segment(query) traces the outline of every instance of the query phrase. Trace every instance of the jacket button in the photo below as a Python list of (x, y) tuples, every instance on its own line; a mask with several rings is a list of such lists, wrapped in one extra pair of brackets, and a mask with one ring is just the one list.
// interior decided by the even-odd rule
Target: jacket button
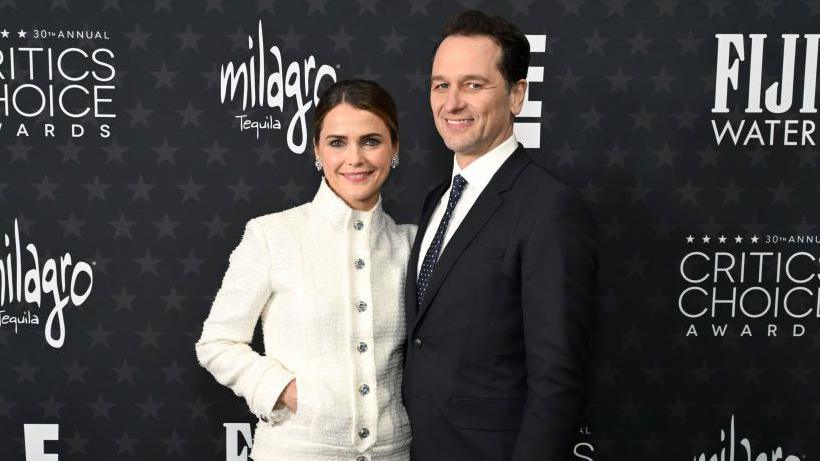
[(367, 457), (365, 456), (358, 456), (356, 459), (356, 461), (367, 461)]
[(417, 337), (414, 341), (414, 344), (417, 349), (419, 349), (422, 347), (423, 343), (421, 338)]
[(364, 396), (368, 394), (370, 390), (369, 386), (367, 384), (363, 384), (359, 387), (359, 391), (362, 396)]
[(358, 312), (363, 312), (367, 309), (367, 305), (366, 302), (362, 301), (359, 301), (357, 305), (357, 308)]
[(356, 220), (354, 224), (354, 227), (356, 230), (360, 230), (364, 227), (364, 223), (360, 220)]
[(359, 258), (355, 260), (354, 264), (356, 268), (360, 270), (364, 268), (365, 264), (364, 260), (360, 258)]
[(268, 419), (265, 415), (261, 415), (260, 418), (260, 420), (264, 422), (264, 423), (268, 423)]
[(360, 353), (364, 353), (367, 351), (368, 347), (366, 343), (364, 342), (360, 342), (357, 347), (357, 349)]
[(363, 439), (368, 437), (370, 433), (369, 430), (365, 427), (366, 428), (361, 428), (358, 433), (359, 437)]

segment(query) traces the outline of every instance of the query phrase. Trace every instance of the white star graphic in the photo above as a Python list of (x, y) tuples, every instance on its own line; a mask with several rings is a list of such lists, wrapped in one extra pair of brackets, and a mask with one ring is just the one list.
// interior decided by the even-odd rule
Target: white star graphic
[(694, 237), (692, 235), (688, 235), (686, 238), (687, 243), (693, 243)]
[(719, 238), (719, 242), (721, 243), (725, 243), (726, 241), (726, 237), (722, 235)]
[(755, 235), (754, 234), (751, 238), (752, 243), (757, 243), (759, 238)]
[(25, 38), (26, 36), (26, 32), (21, 29), (22, 30), (18, 31), (18, 38)]
[(709, 243), (710, 241), (710, 237), (708, 236), (704, 236), (702, 239), (703, 243)]
[(0, 35), (2, 35), (2, 38), (8, 38), (9, 34), (9, 33), (6, 29), (2, 29), (4, 30), (0, 31)]
[(741, 243), (743, 239), (742, 238), (742, 237), (738, 235), (738, 236), (735, 237), (735, 243)]

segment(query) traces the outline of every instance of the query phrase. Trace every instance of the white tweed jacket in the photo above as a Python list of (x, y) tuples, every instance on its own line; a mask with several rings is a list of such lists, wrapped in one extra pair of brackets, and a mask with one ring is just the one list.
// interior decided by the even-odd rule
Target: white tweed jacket
[[(256, 461), (305, 460), (375, 460), (404, 461), (409, 460), (410, 426), (400, 397), (405, 334), (403, 293), (406, 265), (417, 226), (396, 224), (383, 210), (381, 197), (372, 211), (364, 212), (351, 209), (332, 191), (323, 178), (313, 201), (286, 211), (259, 216), (247, 222), (242, 239), (230, 255), (228, 267), (195, 347), (197, 359), (216, 379), (246, 401), (250, 410), (258, 417), (250, 457)], [(297, 411), (272, 409), (283, 389), (295, 377), (297, 388)], [(249, 346), (258, 319), (262, 324), (264, 355)]]

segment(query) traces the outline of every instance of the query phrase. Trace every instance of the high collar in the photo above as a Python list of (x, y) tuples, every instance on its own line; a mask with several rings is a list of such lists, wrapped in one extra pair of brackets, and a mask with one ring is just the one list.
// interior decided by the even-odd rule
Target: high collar
[(384, 221), (384, 212), (382, 206), (382, 196), (380, 194), (376, 204), (369, 211), (362, 211), (353, 209), (333, 191), (327, 183), (325, 177), (321, 178), (319, 187), (311, 203), (314, 208), (335, 228), (340, 229), (350, 226), (354, 226), (356, 221), (360, 221), (364, 224), (365, 229), (369, 229), (371, 225), (377, 228), (381, 227)]

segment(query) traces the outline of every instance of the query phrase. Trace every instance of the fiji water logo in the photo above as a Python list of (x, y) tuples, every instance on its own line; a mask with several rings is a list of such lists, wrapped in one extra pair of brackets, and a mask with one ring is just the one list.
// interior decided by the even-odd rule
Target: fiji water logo
[(734, 416), (732, 413), (728, 434), (721, 428), (720, 437), (722, 447), (718, 453), (711, 454), (711, 457), (706, 453), (702, 453), (694, 458), (694, 461), (797, 461), (801, 461), (800, 457), (793, 455), (784, 455), (781, 447), (777, 447), (769, 453), (765, 452), (754, 454), (749, 439), (744, 437), (738, 443), (736, 436), (734, 420)]
[[(287, 132), (287, 143), (290, 150), (298, 155), (305, 151), (308, 138), (306, 116), (311, 107), (319, 103), (320, 83), (326, 78), (335, 82), (337, 78), (334, 67), (324, 64), (317, 67), (313, 54), (301, 61), (283, 62), (282, 54), (278, 46), (274, 45), (267, 50), (261, 20), (259, 20), (256, 41), (252, 36), (248, 37), (248, 56), (242, 62), (236, 63), (230, 61), (220, 66), (220, 94), (221, 102), (240, 100), (243, 111), (259, 108), (276, 109), (279, 113), (283, 113), (286, 98), (291, 99), (296, 107), (294, 115), (288, 123)], [(252, 120), (247, 113), (234, 116), (239, 119), (241, 131), (252, 130), (258, 139), (260, 130), (281, 129), (281, 123), (271, 115), (267, 115), (261, 120)]]
[[(33, 325), (40, 325), (40, 310), (46, 306), (51, 305), (44, 327), (46, 341), (54, 348), (62, 348), (65, 338), (65, 330), (64, 309), (70, 304), (76, 307), (81, 306), (89, 297), (93, 284), (93, 273), (90, 265), (83, 261), (73, 262), (71, 255), (67, 252), (57, 260), (50, 258), (41, 262), (36, 247), (33, 243), (26, 244), (24, 248), (26, 252), (22, 251), (17, 220), (14, 219), (13, 242), (8, 233), (4, 234), (0, 248), (0, 328), (8, 328), (17, 333), (20, 326)], [(6, 305), (12, 303), (24, 304), (22, 309), (7, 310)], [(83, 284), (87, 284), (85, 290), (79, 289)]]

